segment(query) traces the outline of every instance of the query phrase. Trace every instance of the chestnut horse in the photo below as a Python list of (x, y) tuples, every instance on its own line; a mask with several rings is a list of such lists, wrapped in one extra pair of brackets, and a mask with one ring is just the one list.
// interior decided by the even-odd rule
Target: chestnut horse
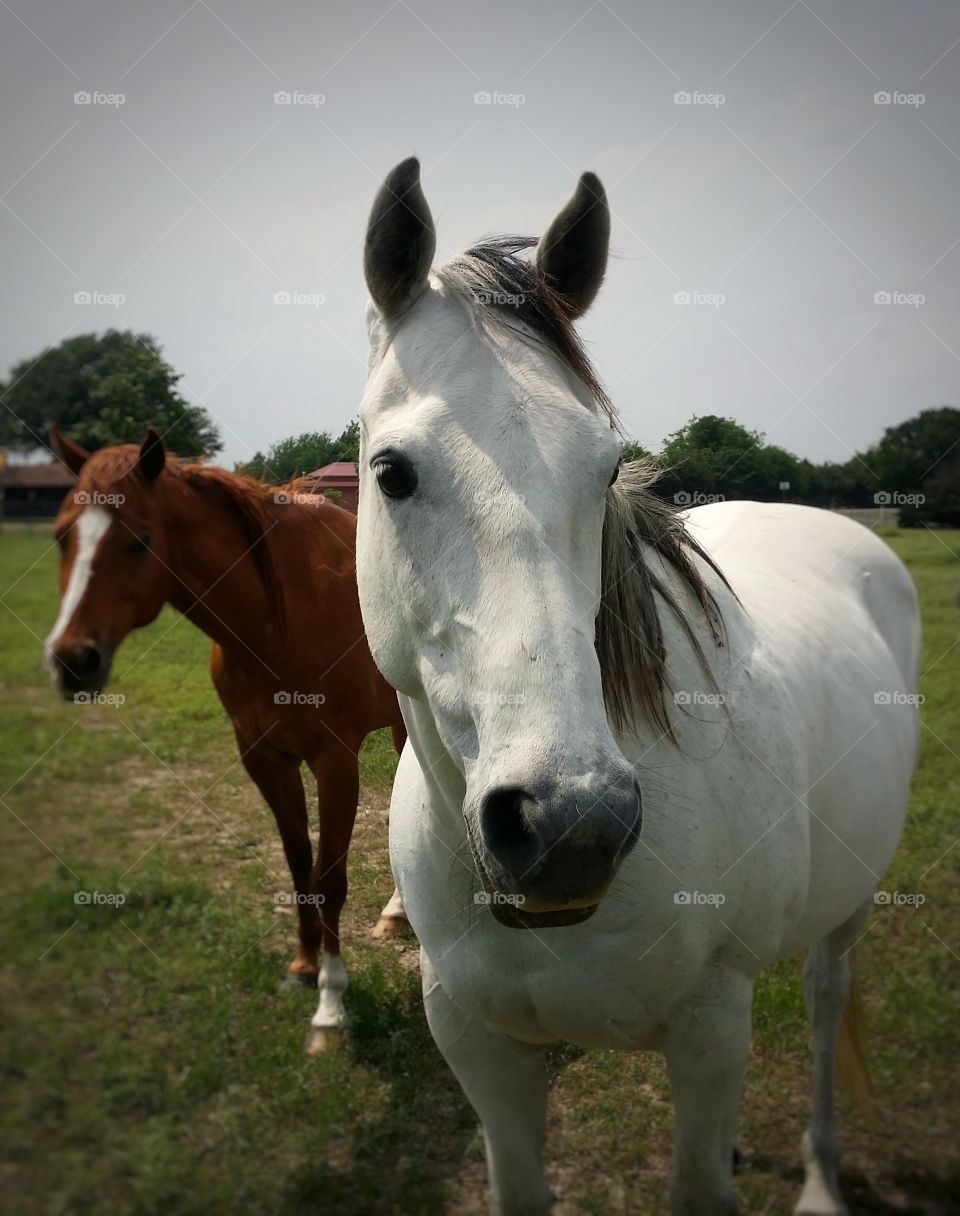
[[(54, 526), (60, 549), (61, 606), (45, 647), (47, 666), (65, 698), (99, 692), (107, 681), (115, 651), (129, 631), (150, 624), (168, 602), (212, 639), (211, 676), (235, 731), (242, 763), (274, 813), (292, 876), (299, 919), (299, 946), (284, 984), (318, 984), (320, 994), (309, 1045), (320, 1051), (328, 1034), (342, 1027), (346, 973), (340, 957), (339, 920), (347, 890), (346, 859), (359, 800), (359, 748), (370, 731), (389, 726), (398, 752), (406, 739), (397, 699), (372, 662), (361, 621), (355, 577), (355, 518), (324, 498), (271, 487), (214, 467), (168, 461), (160, 435), (151, 430), (142, 446), (120, 445), (89, 453), (53, 428), (50, 445), (79, 480), (62, 504)], [(314, 859), (300, 765), (306, 762), (316, 778), (319, 802), (319, 843)], [(406, 922), (396, 895), (379, 920), (374, 936), (390, 937)]]

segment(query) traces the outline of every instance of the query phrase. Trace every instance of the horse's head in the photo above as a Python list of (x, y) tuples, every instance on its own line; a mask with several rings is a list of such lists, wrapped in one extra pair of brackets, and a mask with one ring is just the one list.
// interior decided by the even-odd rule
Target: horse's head
[(45, 643), (45, 659), (52, 677), (65, 697), (100, 691), (107, 680), (115, 650), (130, 631), (153, 622), (162, 607), (168, 592), (168, 566), (164, 559), (166, 540), (157, 504), (157, 480), (165, 466), (165, 453), (161, 437), (151, 429), (142, 446), (124, 445), (102, 449), (90, 454), (52, 427), (49, 441), (60, 459), (78, 477), (75, 486), (65, 498), (53, 526), (60, 549), (61, 602), (58, 617)]
[(601, 583), (601, 548), (606, 491), (616, 476), (621, 448), (607, 405), (571, 323), (591, 304), (605, 273), (610, 223), (605, 191), (596, 177), (587, 173), (528, 261), (518, 255), (533, 241), (507, 240), (481, 245), (431, 274), (436, 237), (414, 159), (391, 172), (372, 207), (365, 252), (371, 355), (361, 420), (358, 574), (364, 622), (376, 662), (395, 688), (428, 706), (444, 748), (464, 778), (467, 833), (486, 889), (524, 898), (490, 905), (504, 923), (548, 926), (574, 923), (591, 914), (638, 835), (642, 816), (639, 786), (608, 725), (595, 638)]

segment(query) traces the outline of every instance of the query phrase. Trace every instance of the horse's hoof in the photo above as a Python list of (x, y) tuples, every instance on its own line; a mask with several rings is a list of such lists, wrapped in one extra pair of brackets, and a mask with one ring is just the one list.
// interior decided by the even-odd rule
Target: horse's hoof
[(318, 973), (288, 972), (285, 976), (280, 986), (280, 991), (289, 991), (307, 989), (316, 989), (318, 982)]
[(311, 1026), (308, 1031), (305, 1044), (305, 1051), (308, 1056), (313, 1057), (338, 1051), (343, 1046), (344, 1033), (343, 1029), (338, 1027), (317, 1027)]
[(406, 917), (387, 917), (381, 916), (371, 933), (372, 939), (380, 941), (390, 941), (410, 930), (409, 922)]

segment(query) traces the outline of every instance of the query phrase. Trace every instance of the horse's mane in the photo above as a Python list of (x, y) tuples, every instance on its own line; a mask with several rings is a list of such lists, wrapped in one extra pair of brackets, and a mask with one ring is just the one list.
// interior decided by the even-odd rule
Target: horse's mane
[(268, 534), (276, 526), (275, 495), (283, 487), (267, 485), (245, 475), (229, 472), (216, 466), (194, 465), (177, 466), (168, 461), (167, 471), (202, 493), (215, 496), (228, 507), (241, 526), (248, 551), (254, 562), (269, 604), (281, 633), (286, 629), (286, 616), (283, 580), (277, 571)]
[[(596, 645), (601, 669), (607, 714), (618, 730), (634, 729), (641, 713), (668, 737), (675, 737), (665, 701), (668, 685), (661, 608), (667, 607), (681, 623), (709, 681), (714, 683), (708, 660), (682, 604), (666, 582), (649, 565), (650, 550), (672, 569), (696, 600), (717, 643), (724, 639), (721, 610), (695, 559), (705, 564), (727, 585), (721, 570), (687, 529), (675, 508), (649, 491), (661, 471), (650, 459), (622, 465), (618, 478), (607, 492), (603, 533), (601, 600), (596, 629)], [(542, 346), (582, 383), (613, 428), (621, 430), (617, 411), (603, 388), (561, 296), (546, 281), (534, 262), (520, 255), (536, 245), (536, 238), (504, 235), (476, 245), (434, 272), (442, 284), (463, 301), (483, 325), (506, 329), (525, 342)]]

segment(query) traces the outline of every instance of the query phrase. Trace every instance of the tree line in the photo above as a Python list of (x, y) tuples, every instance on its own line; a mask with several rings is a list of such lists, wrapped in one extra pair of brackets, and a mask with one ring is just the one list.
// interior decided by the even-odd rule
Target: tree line
[[(945, 406), (924, 410), (885, 432), (877, 442), (844, 462), (811, 463), (731, 419), (710, 414), (695, 418), (668, 437), (655, 454), (630, 441), (624, 446), (625, 459), (654, 454), (664, 470), (654, 492), (682, 506), (719, 499), (791, 500), (829, 508), (898, 507), (902, 524), (936, 523), (960, 527), (960, 408)], [(223, 449), (220, 429), (202, 405), (189, 403), (177, 389), (181, 377), (164, 357), (157, 341), (148, 334), (111, 330), (102, 335), (78, 335), (16, 365), (0, 388), (0, 446), (26, 454), (44, 446), (50, 421), (88, 448), (141, 440), (149, 425), (160, 429), (170, 449), (187, 457), (210, 458)], [(333, 461), (357, 461), (360, 428), (354, 419), (337, 436), (322, 430), (285, 437), (237, 467), (239, 471), (278, 485)]]

